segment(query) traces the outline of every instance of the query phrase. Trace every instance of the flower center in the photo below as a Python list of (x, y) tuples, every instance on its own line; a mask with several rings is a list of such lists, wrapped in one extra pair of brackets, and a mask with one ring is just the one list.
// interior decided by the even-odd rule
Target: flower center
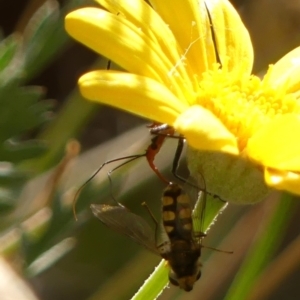
[(197, 99), (197, 103), (213, 112), (223, 123), (229, 131), (237, 137), (240, 150), (241, 152), (247, 144), (248, 139), (260, 128), (272, 119), (279, 115), (300, 111), (296, 98), (293, 94), (286, 94), (286, 87), (274, 87), (268, 80), (269, 75), (272, 70), (271, 66), (262, 80), (256, 76), (227, 71), (226, 68), (219, 68), (219, 64), (215, 64), (213, 69), (203, 74), (199, 84), (199, 89)]

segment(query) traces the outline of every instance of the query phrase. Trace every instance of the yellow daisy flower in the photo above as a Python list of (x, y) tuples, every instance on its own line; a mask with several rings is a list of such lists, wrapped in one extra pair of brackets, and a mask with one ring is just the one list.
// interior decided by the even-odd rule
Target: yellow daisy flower
[(252, 202), (260, 200), (269, 190), (267, 186), (300, 194), (300, 58), (300, 48), (296, 48), (270, 67), (262, 80), (251, 74), (253, 63), (253, 50), (249, 35), (238, 14), (227, 0), (150, 0), (151, 6), (142, 0), (97, 0), (103, 8), (83, 8), (66, 15), (66, 30), (73, 37), (100, 54), (110, 59), (127, 71), (96, 70), (83, 75), (79, 80), (80, 89), (84, 97), (94, 101), (111, 105), (146, 118), (173, 126), (178, 132), (184, 135), (192, 149), (189, 161), (191, 172), (195, 176), (200, 172), (205, 179), (208, 190), (229, 201), (242, 202)]

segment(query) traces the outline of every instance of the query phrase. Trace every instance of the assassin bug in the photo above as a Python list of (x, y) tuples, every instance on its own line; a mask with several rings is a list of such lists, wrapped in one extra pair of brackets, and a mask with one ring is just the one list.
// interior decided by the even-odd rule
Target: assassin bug
[[(149, 146), (146, 149), (144, 153), (140, 154), (131, 155), (114, 159), (109, 160), (103, 163), (85, 183), (80, 187), (75, 196), (73, 203), (73, 212), (76, 219), (76, 215), (75, 206), (77, 197), (82, 189), (107, 165), (119, 161), (124, 160), (126, 161), (111, 170), (107, 174), (111, 185), (111, 175), (114, 171), (127, 164), (137, 159), (145, 156), (150, 167), (161, 180), (168, 185), (172, 183), (172, 182), (168, 180), (160, 173), (158, 169), (154, 163), (154, 160), (161, 148), (165, 139), (168, 137), (178, 139), (178, 142), (171, 169), (173, 176), (186, 184), (186, 180), (177, 174), (177, 170), (179, 165), (180, 158), (183, 150), (185, 140), (183, 136), (179, 135), (175, 135), (175, 131), (170, 125), (154, 123), (148, 127), (150, 128), (150, 133), (154, 135)], [(218, 195), (212, 194), (203, 189), (191, 183), (188, 184), (203, 191), (207, 194), (215, 198), (219, 198), (222, 202)]]
[(174, 159), (173, 163), (172, 172), (174, 176), (182, 180), (185, 180), (176, 174), (176, 173), (184, 143), (184, 138), (180, 136), (174, 136), (175, 132), (173, 128), (166, 124), (153, 123), (149, 126), (150, 130), (150, 133), (154, 135), (149, 146), (146, 149), (144, 153), (140, 154), (131, 155), (117, 158), (109, 160), (103, 163), (94, 173), (78, 190), (75, 195), (73, 203), (73, 214), (77, 220), (75, 207), (77, 198), (82, 189), (102, 170), (105, 166), (115, 162), (124, 160), (126, 161), (122, 163), (108, 172), (107, 174), (111, 185), (111, 175), (114, 171), (127, 164), (137, 159), (145, 156), (150, 167), (154, 172), (164, 183), (169, 184), (170, 182), (159, 172), (158, 168), (154, 165), (154, 160), (156, 156), (160, 150), (164, 141), (166, 137), (174, 137), (178, 138), (178, 145)]

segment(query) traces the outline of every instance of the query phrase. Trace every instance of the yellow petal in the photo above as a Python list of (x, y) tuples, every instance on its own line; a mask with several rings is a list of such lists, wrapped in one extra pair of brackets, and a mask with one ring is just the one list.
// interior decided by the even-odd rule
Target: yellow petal
[(137, 27), (141, 32), (145, 33), (154, 41), (161, 45), (161, 47), (168, 51), (176, 50), (176, 40), (172, 32), (169, 27), (161, 18), (152, 7), (147, 4), (146, 1), (134, 0), (96, 0), (100, 5), (104, 7), (109, 11), (115, 14), (119, 17), (124, 17)]
[(83, 96), (91, 100), (119, 108), (148, 119), (163, 123), (167, 123), (171, 125), (182, 111), (188, 108), (178, 99), (163, 85), (149, 78), (124, 72), (108, 71), (103, 70), (101, 71), (96, 71), (85, 74), (79, 80), (80, 90)]
[[(150, 6), (145, 4), (133, 5), (136, 1), (130, 6), (125, 5), (127, 1), (123, 1), (125, 9), (122, 11), (126, 16), (114, 14), (97, 8), (85, 8), (72, 12), (66, 16), (65, 25), (67, 32), (74, 38), (83, 43), (90, 48), (113, 61), (129, 72), (149, 77), (163, 83), (171, 89), (179, 98), (188, 100), (191, 96), (192, 84), (183, 63), (176, 65), (180, 62), (182, 54), (177, 51), (176, 40), (167, 26)], [(118, 8), (117, 3), (111, 6)], [(134, 18), (133, 13), (139, 15)], [(132, 8), (130, 14), (127, 10)], [(148, 25), (150, 21), (151, 26)]]
[(184, 135), (187, 140), (188, 144), (192, 147), (200, 150), (217, 151), (225, 152), (231, 154), (237, 155), (239, 152), (236, 139), (234, 135), (232, 135), (220, 121), (220, 120), (213, 115), (210, 111), (198, 105), (192, 106), (179, 116), (174, 124), (174, 128), (179, 132)]
[[(229, 70), (236, 68), (243, 69), (246, 73), (250, 73), (253, 63), (253, 51), (251, 41), (249, 35), (238, 14), (232, 6), (227, 0), (218, 0), (210, 1), (180, 0), (154, 0), (150, 1), (154, 11), (145, 1), (135, 0), (122, 0), (118, 1), (108, 0), (96, 0), (103, 6), (116, 14), (122, 14), (143, 32), (151, 31), (155, 32), (156, 41), (161, 44), (162, 48), (171, 57), (175, 58), (174, 66), (185, 65), (187, 69), (191, 68), (194, 74), (201, 74), (208, 69), (211, 69), (213, 63), (217, 61), (216, 56), (216, 50), (224, 63), (230, 56)], [(173, 39), (167, 29), (170, 28), (176, 38), (177, 42)], [(173, 54), (174, 50), (178, 50), (182, 57)], [(213, 34), (217, 42), (217, 51), (215, 48)], [(211, 21), (208, 14), (207, 7), (211, 16)], [(164, 24), (158, 15), (166, 22)], [(183, 56), (184, 61), (181, 60)]]
[[(72, 12), (65, 17), (65, 27), (68, 33), (73, 37), (95, 51), (109, 58), (128, 71), (147, 75), (153, 78), (160, 78), (153, 68), (153, 60), (158, 58), (149, 57), (150, 64), (145, 64), (143, 58), (143, 54), (146, 36), (144, 36), (142, 32), (137, 31), (131, 23), (123, 18), (118, 17), (118, 16), (97, 8), (84, 8)], [(135, 55), (133, 60), (133, 45), (135, 45)]]
[(249, 139), (247, 147), (247, 153), (249, 157), (257, 163), (276, 170), (300, 172), (300, 116), (295, 114), (289, 114), (278, 117), (267, 125), (260, 129), (253, 137)]
[(216, 60), (214, 46), (211, 37), (211, 29), (204, 1), (186, 0), (185, 1), (179, 0), (150, 0), (153, 7), (168, 25), (174, 34), (180, 46), (184, 51), (185, 62), (188, 62), (195, 74), (201, 75), (204, 71), (208, 70)]
[(295, 92), (300, 90), (300, 46), (287, 54), (276, 63), (273, 67), (269, 79), (272, 83), (274, 87), (278, 88), (284, 84), (287, 88), (287, 92)]
[(253, 49), (250, 36), (241, 19), (237, 12), (228, 0), (211, 0), (209, 1), (205, 1), (209, 10), (212, 19), (212, 23), (216, 38), (218, 52), (221, 58), (221, 62), (225, 62), (227, 58), (229, 58), (228, 67), (229, 71), (238, 70), (242, 73), (250, 74), (252, 70), (254, 57), (253, 53)]
[(281, 190), (285, 190), (290, 192), (296, 194), (300, 195), (300, 173), (296, 173), (287, 171), (280, 171), (268, 168), (266, 168), (265, 171), (265, 180), (268, 185), (274, 188)]

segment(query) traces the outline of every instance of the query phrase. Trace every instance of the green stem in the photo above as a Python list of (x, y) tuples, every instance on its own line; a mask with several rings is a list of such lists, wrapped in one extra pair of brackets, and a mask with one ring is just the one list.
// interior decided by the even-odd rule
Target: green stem
[(159, 264), (155, 269), (154, 271), (144, 283), (138, 291), (133, 297), (132, 300), (140, 300), (149, 299), (147, 300), (155, 299), (159, 296), (168, 283), (168, 268), (164, 259)]

